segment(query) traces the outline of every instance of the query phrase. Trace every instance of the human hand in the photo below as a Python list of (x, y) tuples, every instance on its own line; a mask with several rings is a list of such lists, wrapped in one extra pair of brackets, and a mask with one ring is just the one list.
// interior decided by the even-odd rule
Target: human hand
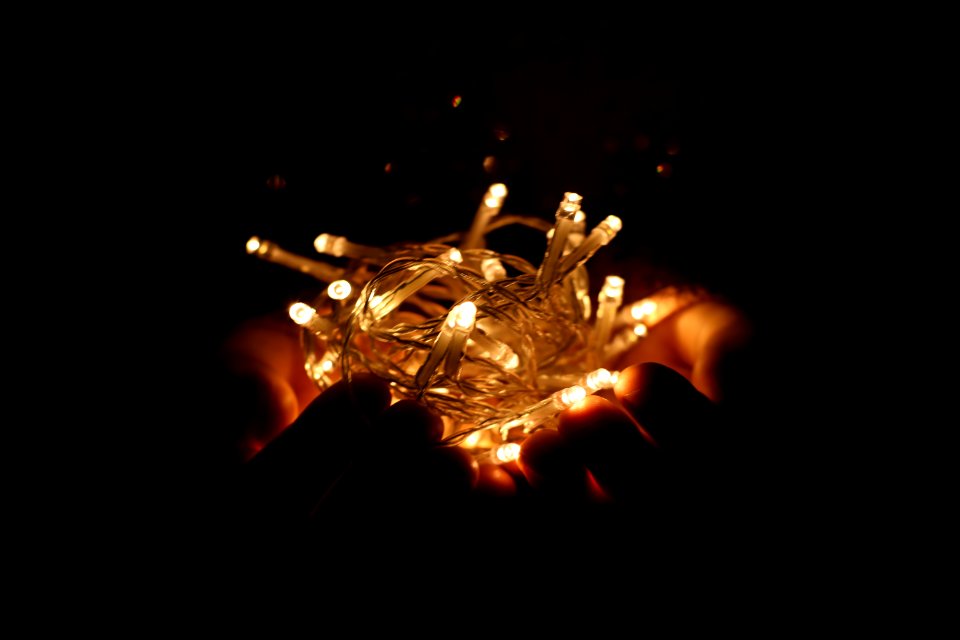
[(244, 466), (244, 507), (263, 522), (285, 522), (324, 519), (325, 514), (375, 510), (393, 506), (427, 506), (463, 497), (477, 484), (478, 466), (462, 448), (434, 446), (442, 436), (443, 426), (441, 419), (421, 404), (406, 399), (390, 405), (390, 388), (386, 382), (370, 374), (357, 374), (348, 381), (340, 381), (319, 395), (294, 422)]
[[(649, 489), (652, 476), (665, 457), (687, 456), (717, 439), (717, 408), (712, 401), (722, 401), (739, 377), (730, 369), (750, 337), (747, 322), (735, 308), (716, 302), (700, 302), (653, 323), (649, 334), (614, 366), (625, 367), (615, 391), (623, 410), (601, 397), (591, 397), (561, 416), (560, 431), (546, 430), (534, 434), (523, 446), (519, 467), (484, 465), (479, 469), (479, 487), (483, 492), (509, 496), (516, 491), (516, 482), (527, 482), (542, 493), (567, 496), (626, 497), (644, 484)], [(234, 421), (239, 427), (238, 446), (243, 459), (248, 460), (294, 421), (319, 392), (305, 373), (296, 329), (284, 318), (251, 320), (227, 342), (228, 366), (236, 382)], [(407, 408), (407, 417), (420, 416), (406, 430), (432, 434), (430, 413), (420, 406), (419, 413)], [(345, 426), (351, 418), (332, 388), (335, 422)], [(353, 441), (339, 444), (341, 458), (350, 458), (359, 445)], [(381, 464), (384, 452), (366, 443), (371, 459)], [(413, 440), (428, 444), (437, 441), (438, 435)], [(670, 310), (669, 301), (661, 301), (660, 309)], [(305, 415), (304, 425), (318, 421)]]
[(519, 462), (525, 479), (542, 494), (565, 498), (633, 500), (658, 498), (681, 485), (707, 476), (740, 435), (729, 430), (723, 406), (736, 403), (742, 391), (744, 359), (751, 333), (746, 317), (732, 306), (714, 301), (704, 301), (684, 307), (651, 326), (648, 336), (613, 364), (622, 371), (612, 397), (591, 396), (561, 415), (558, 429), (537, 431), (523, 443)]

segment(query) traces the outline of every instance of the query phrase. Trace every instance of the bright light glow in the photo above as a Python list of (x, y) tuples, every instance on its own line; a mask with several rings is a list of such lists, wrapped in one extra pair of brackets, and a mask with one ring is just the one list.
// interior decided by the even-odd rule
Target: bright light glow
[[(288, 307), (289, 315), (302, 328), (305, 370), (323, 390), (345, 375), (367, 371), (390, 382), (393, 400), (414, 399), (443, 415), (445, 446), (459, 443), (480, 463), (500, 463), (516, 460), (524, 437), (540, 428), (556, 428), (559, 413), (581, 404), (589, 393), (609, 393), (619, 373), (597, 367), (627, 351), (672, 304), (660, 291), (620, 312), (626, 282), (617, 275), (601, 277), (600, 299), (590, 290), (586, 262), (623, 228), (620, 217), (584, 213), (581, 194), (567, 191), (551, 222), (520, 213), (495, 218), (509, 191), (503, 183), (488, 184), (467, 233), (450, 233), (436, 239), (397, 243), (386, 248), (357, 245), (327, 232), (314, 237), (315, 259), (299, 256), (264, 238), (248, 237), (245, 249), (255, 257), (316, 277), (319, 290)], [(547, 246), (540, 266), (516, 255), (502, 254), (486, 244), (500, 235), (489, 233), (509, 224), (535, 229), (540, 244), (549, 228)], [(496, 163), (492, 155), (483, 161), (488, 172)], [(398, 168), (388, 163), (383, 171), (396, 173)]]
[(630, 312), (633, 319), (638, 321), (650, 316), (657, 310), (657, 303), (654, 301), (649, 299), (645, 299), (635, 303), (631, 307)]
[(289, 314), (292, 320), (299, 325), (303, 326), (310, 322), (316, 315), (316, 310), (305, 303), (301, 302), (296, 302), (291, 305), (289, 309)]
[(472, 448), (476, 447), (480, 440), (482, 435), (480, 431), (474, 431), (465, 438), (462, 445), (468, 448)]
[(601, 291), (601, 295), (610, 298), (622, 298), (624, 285), (625, 283), (624, 279), (618, 276), (612, 275), (606, 277), (605, 282)]
[(588, 374), (585, 378), (585, 383), (588, 389), (592, 392), (602, 389), (609, 388), (615, 383), (615, 377), (611, 372), (604, 368), (600, 368)]
[(485, 279), (490, 282), (492, 282), (503, 279), (507, 277), (507, 273), (501, 261), (496, 258), (487, 258), (482, 261), (481, 266), (481, 270)]
[(585, 389), (579, 385), (575, 385), (562, 390), (560, 396), (560, 400), (565, 408), (569, 408), (576, 404), (585, 398), (587, 394)]
[(316, 251), (324, 254), (327, 250), (328, 245), (332, 245), (332, 235), (325, 233), (319, 235), (315, 238), (314, 245)]
[(324, 233), (315, 238), (314, 245), (316, 251), (337, 257), (343, 256), (347, 249), (348, 240), (345, 237)]
[(509, 443), (505, 443), (499, 446), (496, 451), (496, 459), (501, 463), (506, 463), (517, 460), (519, 457), (521, 446), (514, 442)]
[(337, 280), (330, 284), (327, 289), (327, 292), (330, 298), (336, 300), (344, 300), (349, 296), (352, 290), (351, 284), (345, 280)]
[(447, 325), (451, 328), (458, 328), (464, 330), (472, 330), (474, 326), (477, 310), (476, 304), (470, 301), (466, 301), (454, 307), (447, 316)]

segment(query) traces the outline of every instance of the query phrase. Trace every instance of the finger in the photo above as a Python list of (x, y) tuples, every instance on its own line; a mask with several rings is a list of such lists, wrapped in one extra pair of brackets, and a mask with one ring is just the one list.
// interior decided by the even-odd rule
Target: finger
[(656, 475), (660, 462), (660, 457), (653, 440), (622, 410), (603, 398), (590, 395), (581, 402), (560, 415), (559, 432), (567, 442), (568, 446), (589, 470), (604, 492), (616, 499), (635, 499), (646, 491), (648, 480)]
[(406, 517), (413, 517), (412, 509), (418, 509), (417, 517), (444, 512), (463, 501), (477, 484), (479, 472), (477, 463), (469, 453), (460, 447), (433, 447), (415, 450), (360, 452), (356, 461), (312, 513), (317, 519), (338, 520), (347, 515), (364, 519), (372, 510), (382, 514), (399, 510)]
[(641, 340), (617, 362), (620, 368), (643, 362), (658, 362), (678, 371), (690, 379), (694, 386), (714, 401), (719, 401), (724, 397), (727, 383), (736, 378), (725, 374), (724, 368), (731, 355), (737, 353), (749, 342), (752, 330), (746, 317), (730, 305), (712, 301), (705, 301), (683, 309), (665, 318), (650, 328), (648, 336)]
[(285, 318), (268, 316), (252, 319), (244, 324), (227, 339), (224, 345), (222, 358), (228, 371), (238, 374), (251, 374), (271, 377), (284, 381), (294, 392), (301, 408), (307, 406), (320, 392), (305, 372), (303, 351), (300, 344), (299, 329)]
[(315, 400), (291, 426), (246, 465), (246, 473), (250, 488), (270, 510), (285, 512), (293, 516), (305, 514), (349, 467), (360, 445), (368, 436), (374, 420), (390, 403), (390, 389), (386, 382), (372, 375), (358, 373), (349, 383), (342, 381), (334, 385)]
[(622, 370), (614, 391), (622, 405), (658, 442), (664, 461), (660, 482), (663, 497), (669, 502), (706, 505), (721, 497), (725, 498), (742, 493), (732, 482), (747, 480), (744, 454), (748, 449), (743, 446), (742, 421), (734, 421), (677, 372), (655, 363), (645, 363)]
[(441, 417), (424, 405), (413, 400), (405, 399), (390, 406), (377, 418), (374, 430), (378, 441), (384, 449), (406, 449), (424, 448), (439, 441), (443, 434), (444, 426)]
[(478, 494), (485, 497), (498, 498), (502, 498), (512, 496), (517, 493), (517, 486), (515, 481), (511, 475), (499, 465), (487, 463), (479, 465), (478, 474), (478, 481), (475, 489)]
[(614, 390), (617, 397), (630, 414), (637, 420), (667, 454), (680, 454), (693, 451), (701, 447), (711, 439), (716, 428), (716, 407), (686, 379), (674, 370), (656, 363), (645, 363), (632, 366), (622, 370)]
[(543, 495), (551, 498), (584, 500), (588, 494), (588, 481), (586, 469), (581, 461), (577, 459), (567, 440), (555, 430), (541, 430), (533, 434), (524, 441), (520, 453), (520, 467), (529, 484)]
[(227, 374), (211, 382), (211, 388), (217, 413), (212, 422), (220, 427), (220, 442), (235, 444), (239, 461), (245, 462), (250, 459), (296, 419), (301, 407), (294, 391), (283, 379), (269, 373), (258, 373), (250, 372), (242, 374)]

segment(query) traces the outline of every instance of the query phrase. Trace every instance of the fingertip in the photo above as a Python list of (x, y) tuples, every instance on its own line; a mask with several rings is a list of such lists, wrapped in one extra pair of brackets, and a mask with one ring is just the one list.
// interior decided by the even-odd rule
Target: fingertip
[(492, 464), (483, 464), (478, 466), (478, 481), (475, 489), (477, 493), (483, 496), (494, 497), (510, 497), (516, 494), (517, 487), (512, 475), (498, 465)]
[(711, 424), (713, 407), (708, 398), (701, 393), (683, 376), (669, 367), (656, 363), (642, 363), (622, 370), (614, 392), (625, 409), (661, 444), (669, 450), (688, 445)]
[(319, 395), (303, 412), (297, 421), (298, 424), (348, 424), (356, 426), (358, 422), (368, 426), (390, 405), (391, 398), (389, 383), (373, 374), (354, 374), (349, 381), (341, 380)]
[(587, 396), (583, 400), (564, 412), (560, 416), (559, 433), (573, 444), (583, 440), (592, 441), (599, 435), (612, 430), (631, 432), (635, 430), (653, 445), (653, 440), (640, 426), (635, 424), (621, 409), (609, 401), (599, 396)]
[(605, 493), (615, 498), (634, 499), (643, 493), (650, 472), (657, 464), (656, 447), (652, 439), (634, 420), (621, 409), (605, 399), (594, 396), (589, 396), (560, 415), (559, 431), (577, 457), (592, 474)]
[(420, 487), (428, 494), (451, 497), (464, 495), (477, 486), (479, 479), (479, 464), (466, 450), (460, 447), (443, 446), (433, 448), (424, 453), (419, 463), (415, 462), (414, 470), (418, 477)]
[(444, 426), (442, 418), (421, 403), (408, 399), (403, 399), (389, 406), (378, 416), (375, 427), (381, 441), (385, 446), (397, 448), (408, 448), (428, 445), (438, 442), (443, 434)]
[(300, 406), (294, 389), (280, 376), (262, 371), (228, 375), (221, 386), (213, 391), (222, 410), (221, 424), (227, 440), (236, 444), (243, 460), (249, 460), (256, 451), (245, 445), (249, 441), (269, 443), (298, 418)]
[(576, 459), (564, 437), (557, 430), (545, 429), (533, 434), (525, 440), (520, 451), (519, 466), (529, 484), (536, 489), (547, 494), (582, 497), (586, 495), (587, 489), (586, 471), (583, 465)]
[(666, 394), (671, 398), (678, 395), (689, 395), (688, 391), (692, 386), (682, 375), (671, 368), (655, 362), (647, 362), (627, 367), (621, 371), (614, 389), (617, 398), (628, 408), (640, 408), (651, 402), (661, 399), (660, 394)]
[(331, 390), (341, 385), (345, 388), (345, 393), (354, 408), (360, 411), (371, 420), (375, 418), (391, 404), (391, 392), (389, 382), (373, 374), (367, 373), (358, 373), (352, 375), (349, 381), (342, 380), (332, 387)]

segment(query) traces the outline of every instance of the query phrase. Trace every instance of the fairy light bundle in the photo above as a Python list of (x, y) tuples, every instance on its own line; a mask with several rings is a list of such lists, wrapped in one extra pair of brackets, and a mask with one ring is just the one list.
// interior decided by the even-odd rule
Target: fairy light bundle
[[(489, 187), (468, 231), (423, 244), (403, 243), (383, 248), (355, 244), (342, 237), (322, 233), (313, 244), (319, 254), (349, 259), (345, 268), (290, 253), (271, 242), (254, 237), (246, 243), (249, 254), (301, 271), (329, 285), (313, 300), (292, 303), (290, 318), (302, 328), (306, 372), (323, 389), (357, 372), (370, 372), (390, 382), (395, 399), (414, 398), (442, 415), (445, 423), (444, 443), (468, 448), (478, 457), (500, 464), (517, 458), (520, 442), (536, 429), (554, 427), (557, 415), (590, 394), (614, 386), (618, 374), (601, 367), (602, 363), (624, 351), (646, 333), (647, 321), (656, 310), (656, 303), (647, 299), (622, 310), (624, 279), (608, 275), (593, 310), (585, 263), (621, 230), (621, 219), (609, 215), (588, 233), (580, 195), (567, 192), (557, 208), (553, 226), (538, 218), (499, 214), (508, 189), (501, 183)], [(546, 249), (541, 265), (535, 266), (520, 257), (498, 253), (485, 247), (485, 235), (510, 223), (545, 231)]]

